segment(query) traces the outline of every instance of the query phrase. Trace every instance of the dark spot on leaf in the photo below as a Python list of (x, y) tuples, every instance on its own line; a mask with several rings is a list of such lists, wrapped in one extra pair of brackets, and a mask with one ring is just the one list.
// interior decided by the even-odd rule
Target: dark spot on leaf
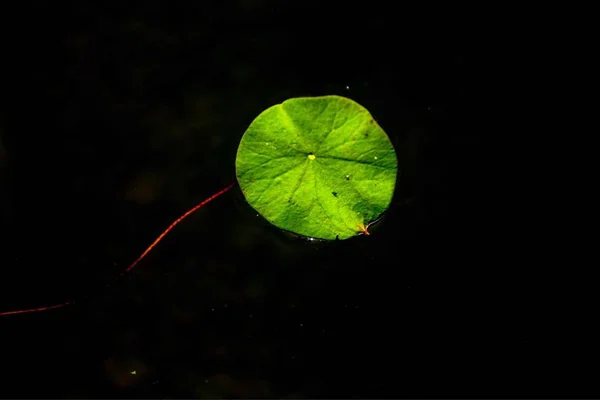
[(348, 182), (350, 179), (350, 175), (346, 175), (345, 178)]
[(365, 132), (365, 137), (368, 137), (369, 136), (368, 131), (366, 134)]
[(332, 192), (332, 195), (335, 197), (337, 197), (337, 192)]

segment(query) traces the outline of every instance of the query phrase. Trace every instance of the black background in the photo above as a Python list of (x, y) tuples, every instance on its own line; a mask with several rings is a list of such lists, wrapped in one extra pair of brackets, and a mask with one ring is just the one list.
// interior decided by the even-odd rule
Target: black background
[[(519, 252), (528, 246), (522, 225), (507, 227), (507, 181), (492, 173), (499, 142), (497, 109), (510, 119), (511, 109), (503, 85), (511, 80), (503, 66), (502, 32), (490, 27), (493, 11), (362, 3), (338, 5), (319, 3), (242, 0), (234, 2), (147, 3), (120, 5), (28, 3), (21, 12), (5, 13), (3, 100), (0, 123), (0, 223), (4, 236), (0, 258), (0, 312), (77, 300), (65, 309), (0, 318), (3, 368), (0, 397), (82, 397), (524, 397), (568, 395), (575, 384), (564, 378), (574, 367), (556, 354), (571, 352), (568, 342), (546, 340), (548, 304), (559, 305), (542, 287), (546, 268)], [(108, 286), (168, 224), (189, 208), (235, 180), (234, 158), (241, 135), (259, 112), (289, 97), (337, 94), (352, 98), (370, 110), (396, 146), (401, 172), (391, 208), (372, 236), (331, 243), (310, 243), (290, 237), (267, 224), (248, 207), (237, 187), (200, 210), (171, 233), (132, 273)]]

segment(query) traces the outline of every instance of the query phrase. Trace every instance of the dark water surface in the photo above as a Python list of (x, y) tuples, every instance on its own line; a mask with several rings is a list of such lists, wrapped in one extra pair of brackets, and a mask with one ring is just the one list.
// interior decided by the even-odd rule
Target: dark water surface
[[(4, 238), (0, 255), (0, 312), (81, 299), (69, 308), (0, 319), (3, 372), (0, 397), (177, 397), (220, 398), (529, 396), (535, 392), (541, 360), (532, 354), (535, 343), (529, 311), (534, 306), (525, 289), (532, 279), (492, 247), (496, 215), (487, 202), (486, 151), (483, 142), (491, 123), (482, 119), (480, 92), (494, 79), (481, 73), (479, 54), (471, 33), (463, 36), (421, 13), (395, 13), (382, 8), (348, 10), (335, 21), (321, 15), (319, 5), (263, 1), (199, 2), (177, 8), (152, 3), (114, 7), (79, 4), (62, 10), (43, 2), (32, 7), (9, 47), (0, 124), (0, 222)], [(371, 236), (332, 243), (312, 243), (295, 239), (268, 225), (248, 207), (237, 187), (180, 224), (131, 274), (106, 287), (175, 217), (235, 180), (234, 159), (240, 138), (251, 121), (263, 110), (290, 97), (338, 94), (352, 98), (370, 110), (394, 143), (402, 170), (391, 209)], [(305, 17), (312, 6), (318, 18)]]

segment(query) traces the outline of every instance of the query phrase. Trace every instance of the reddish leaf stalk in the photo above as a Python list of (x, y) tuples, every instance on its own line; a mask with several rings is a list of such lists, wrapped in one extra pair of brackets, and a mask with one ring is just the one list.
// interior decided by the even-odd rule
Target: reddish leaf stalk
[[(195, 212), (213, 200), (227, 192), (235, 186), (237, 182), (234, 182), (196, 205), (192, 208), (183, 214), (169, 225), (146, 249), (142, 254), (123, 271), (120, 275), (121, 276), (129, 272), (139, 264), (159, 243), (163, 238), (181, 222)], [(63, 303), (54, 305), (35, 308), (3, 312), (0, 312), (0, 317), (5, 316), (19, 314), (38, 312), (61, 308), (71, 305), (73, 301)]]

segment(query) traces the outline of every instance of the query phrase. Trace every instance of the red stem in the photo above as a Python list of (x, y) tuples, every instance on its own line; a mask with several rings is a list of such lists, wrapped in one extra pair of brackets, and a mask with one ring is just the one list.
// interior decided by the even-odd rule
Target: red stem
[[(204, 200), (186, 212), (170, 224), (146, 249), (131, 265), (120, 274), (121, 276), (129, 272), (140, 262), (144, 259), (173, 228), (190, 215), (210, 202), (233, 188), (236, 184), (236, 181), (223, 189)], [(61, 304), (36, 308), (4, 312), (0, 312), (0, 317), (10, 315), (27, 313), (38, 312), (60, 308), (73, 304), (73, 301), (69, 301)]]

